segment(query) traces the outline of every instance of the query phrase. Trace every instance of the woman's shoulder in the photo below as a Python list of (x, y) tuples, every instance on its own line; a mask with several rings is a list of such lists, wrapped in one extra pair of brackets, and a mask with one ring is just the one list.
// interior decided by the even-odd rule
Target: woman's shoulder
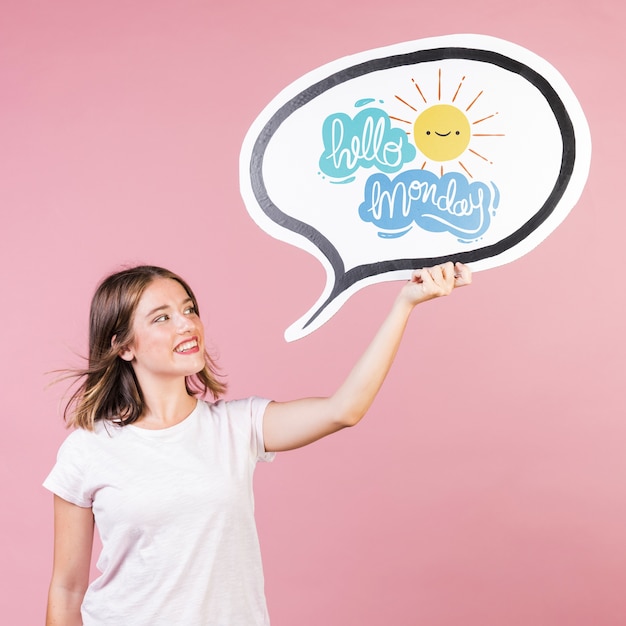
[(69, 433), (61, 445), (62, 448), (70, 448), (78, 446), (83, 447), (91, 445), (97, 445), (97, 442), (107, 439), (113, 438), (117, 436), (121, 430), (121, 426), (109, 420), (99, 420), (95, 422), (93, 430), (78, 427)]
[(219, 413), (231, 415), (235, 415), (240, 413), (244, 413), (250, 415), (260, 411), (263, 412), (265, 408), (271, 401), (267, 399), (256, 396), (251, 396), (247, 397), (234, 399), (220, 399), (214, 402), (209, 402), (205, 400), (199, 400), (202, 406), (202, 410), (214, 413)]

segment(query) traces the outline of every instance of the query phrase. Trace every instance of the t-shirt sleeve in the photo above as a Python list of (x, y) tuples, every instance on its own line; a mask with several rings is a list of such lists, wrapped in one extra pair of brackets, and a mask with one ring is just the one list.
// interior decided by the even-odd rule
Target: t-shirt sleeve
[(255, 462), (263, 461), (270, 462), (275, 458), (275, 453), (265, 451), (263, 432), (263, 423), (265, 410), (270, 400), (253, 396), (243, 399), (225, 401), (219, 401), (215, 406), (226, 410), (232, 426), (236, 428), (249, 446), (250, 458)]
[(257, 461), (272, 462), (277, 454), (273, 452), (267, 452), (265, 448), (263, 432), (263, 423), (266, 406), (272, 401), (256, 397), (252, 397), (251, 400), (252, 427), (256, 441), (257, 457)]
[(87, 508), (92, 506), (92, 495), (87, 488), (88, 459), (89, 455), (85, 445), (86, 432), (77, 430), (68, 436), (59, 449), (56, 463), (42, 485), (53, 493), (75, 505)]

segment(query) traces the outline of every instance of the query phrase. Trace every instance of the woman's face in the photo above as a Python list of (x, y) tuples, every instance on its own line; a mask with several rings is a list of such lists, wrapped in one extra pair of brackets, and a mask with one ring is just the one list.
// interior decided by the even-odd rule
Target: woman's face
[(131, 362), (140, 385), (143, 386), (149, 382), (193, 375), (202, 370), (205, 364), (204, 328), (191, 299), (181, 284), (174, 280), (166, 278), (156, 278), (147, 287), (141, 297), (134, 315), (133, 324), (133, 342), (119, 354), (122, 359)]

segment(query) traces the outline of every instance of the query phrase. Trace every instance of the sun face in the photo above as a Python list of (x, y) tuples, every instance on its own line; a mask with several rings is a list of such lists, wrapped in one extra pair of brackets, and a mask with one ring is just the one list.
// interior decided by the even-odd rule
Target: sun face
[(470, 124), (463, 112), (454, 106), (447, 104), (438, 104), (428, 108), (420, 114), (414, 122), (413, 133), (416, 146), (426, 157), (439, 162), (449, 161), (458, 157), (467, 149), (470, 141)]
[[(431, 104), (432, 96), (427, 98), (425, 94), (431, 92), (431, 88), (422, 90), (416, 81), (412, 79), (417, 95), (418, 102), (413, 103), (415, 96), (401, 97), (395, 94), (395, 99), (418, 116), (413, 121), (405, 115), (389, 115), (390, 119), (412, 127), (412, 131), (407, 131), (408, 136), (412, 134), (416, 146), (425, 159), (420, 168), (438, 170), (442, 177), (444, 173), (444, 162), (446, 171), (461, 170), (471, 178), (474, 167), (467, 159), (493, 165), (492, 161), (482, 153), (482, 147), (475, 145), (475, 138), (504, 137), (503, 133), (481, 132), (479, 125), (498, 116), (498, 112), (490, 113), (476, 119), (468, 119), (474, 113), (473, 109), (483, 94), (482, 89), (472, 100), (461, 97), (462, 88), (466, 77), (461, 78), (455, 89), (453, 84), (445, 86), (441, 70), (439, 68), (435, 102), (420, 112), (420, 106)], [(464, 105), (457, 105), (457, 101), (464, 101)], [(445, 96), (446, 92), (450, 92), (451, 98)]]

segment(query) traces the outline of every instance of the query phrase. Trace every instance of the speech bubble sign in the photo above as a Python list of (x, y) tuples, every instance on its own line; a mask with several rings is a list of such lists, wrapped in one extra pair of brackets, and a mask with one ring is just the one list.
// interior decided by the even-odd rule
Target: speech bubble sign
[(325, 289), (313, 307), (284, 333), (287, 342), (302, 337), (325, 323), (355, 291), (373, 283), (408, 278), (414, 269), (457, 260), (478, 271), (509, 263), (533, 249), (560, 224), (580, 197), (589, 172), (592, 139), (581, 106), (561, 74), (545, 60), (526, 49), (506, 41), (484, 35), (451, 35), (398, 44), (339, 59), (305, 75), (280, 92), (255, 120), (244, 139), (240, 157), (241, 194), (252, 218), (270, 235), (310, 252), (324, 265), (327, 277)]

